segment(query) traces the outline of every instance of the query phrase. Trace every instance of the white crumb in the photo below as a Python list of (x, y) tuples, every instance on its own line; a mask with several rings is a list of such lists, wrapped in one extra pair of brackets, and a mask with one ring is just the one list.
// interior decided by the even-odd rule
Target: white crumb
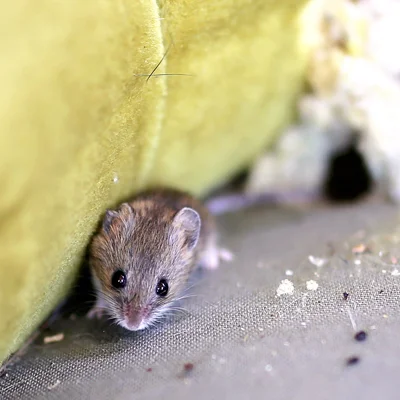
[(48, 336), (44, 337), (44, 341), (43, 339), (44, 344), (48, 344), (51, 343), (58, 342), (62, 341), (64, 338), (64, 334), (62, 333), (57, 334), (52, 336)]
[(292, 276), (293, 275), (293, 271), (288, 269), (288, 270), (285, 271), (285, 275), (288, 276)]
[(270, 364), (267, 364), (264, 369), (265, 369), (266, 372), (271, 372), (273, 368), (272, 367)]
[(279, 296), (287, 294), (288, 295), (293, 295), (294, 291), (294, 285), (290, 280), (286, 279), (284, 280), (282, 280), (276, 291), (277, 295)]
[(314, 265), (318, 267), (320, 267), (324, 266), (327, 262), (327, 260), (322, 258), (316, 257), (312, 255), (309, 255), (308, 258), (309, 261)]
[(357, 265), (361, 265), (361, 260), (360, 259), (356, 259), (355, 261), (354, 259), (354, 264)]
[(113, 182), (116, 183), (118, 183), (119, 179), (118, 175), (116, 174), (114, 174), (113, 178)]
[(397, 268), (395, 269), (391, 272), (392, 277), (393, 276), (400, 276), (400, 272)]
[(317, 290), (318, 286), (319, 286), (318, 283), (314, 280), (310, 280), (306, 282), (306, 286), (307, 290), (313, 291)]
[(56, 388), (61, 382), (62, 381), (58, 380), (53, 384), (48, 386), (47, 388), (48, 390), (52, 390)]

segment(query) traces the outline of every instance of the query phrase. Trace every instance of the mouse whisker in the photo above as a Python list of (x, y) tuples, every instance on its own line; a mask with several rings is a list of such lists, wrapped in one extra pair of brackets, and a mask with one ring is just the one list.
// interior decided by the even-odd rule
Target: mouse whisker
[(175, 300), (177, 302), (184, 300), (184, 299), (193, 298), (200, 297), (197, 295), (184, 295), (180, 297)]
[(167, 313), (174, 314), (178, 312), (179, 313), (185, 314), (189, 314), (189, 311), (183, 308), (177, 307), (171, 307), (170, 309), (165, 312)]

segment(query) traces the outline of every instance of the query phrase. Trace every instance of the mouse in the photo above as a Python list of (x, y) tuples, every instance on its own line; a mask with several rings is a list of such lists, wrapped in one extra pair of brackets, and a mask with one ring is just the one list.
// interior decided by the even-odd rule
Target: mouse
[(197, 268), (213, 270), (219, 266), (221, 261), (231, 261), (234, 255), (230, 250), (220, 247), (215, 217), (205, 203), (186, 192), (177, 189), (161, 188), (148, 190), (119, 205), (116, 209), (108, 209), (101, 220), (99, 228), (94, 235), (89, 246), (89, 266), (96, 295), (96, 302), (87, 315), (90, 318), (100, 318), (107, 313), (117, 324), (130, 331), (140, 331), (153, 326), (165, 316), (184, 291), (191, 273)]

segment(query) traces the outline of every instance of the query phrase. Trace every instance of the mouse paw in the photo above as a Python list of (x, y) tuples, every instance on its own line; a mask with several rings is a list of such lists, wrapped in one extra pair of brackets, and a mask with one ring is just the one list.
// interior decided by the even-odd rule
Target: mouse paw
[(229, 262), (233, 260), (233, 253), (226, 249), (222, 248), (219, 249), (215, 248), (217, 249), (210, 250), (207, 252), (203, 259), (202, 264), (203, 267), (210, 270), (213, 270), (218, 268), (220, 264), (220, 261), (224, 261)]
[(227, 262), (229, 262), (233, 261), (234, 257), (234, 254), (229, 250), (224, 248), (220, 248), (218, 251), (218, 255), (220, 260)]
[(86, 317), (89, 319), (98, 319), (102, 318), (105, 312), (104, 308), (103, 307), (95, 306), (87, 313)]

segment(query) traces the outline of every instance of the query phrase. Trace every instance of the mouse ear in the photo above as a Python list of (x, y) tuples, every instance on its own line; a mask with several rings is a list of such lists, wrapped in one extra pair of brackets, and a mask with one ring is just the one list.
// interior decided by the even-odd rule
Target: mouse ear
[(102, 227), (107, 234), (110, 230), (111, 225), (113, 220), (118, 216), (118, 213), (116, 211), (112, 210), (107, 210), (104, 216), (102, 223)]
[(195, 247), (198, 241), (200, 235), (201, 221), (199, 214), (193, 209), (189, 207), (184, 207), (176, 214), (173, 220), (173, 225), (177, 228), (184, 231), (186, 238), (186, 244), (191, 250)]
[(134, 210), (132, 206), (128, 203), (123, 203), (120, 205), (120, 209), (122, 213), (128, 216), (133, 216), (134, 214)]

